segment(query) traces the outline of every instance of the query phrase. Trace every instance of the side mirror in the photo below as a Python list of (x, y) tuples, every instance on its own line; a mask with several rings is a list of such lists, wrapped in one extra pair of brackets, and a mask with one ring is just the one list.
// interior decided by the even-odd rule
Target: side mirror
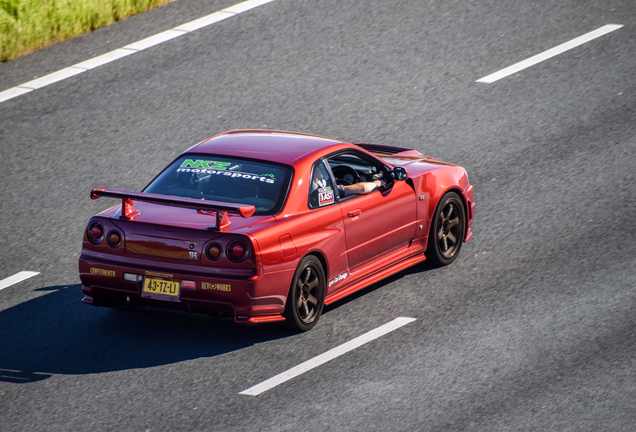
[(393, 177), (395, 180), (402, 181), (406, 180), (408, 178), (408, 174), (406, 170), (404, 168), (400, 167), (395, 167), (392, 172)]

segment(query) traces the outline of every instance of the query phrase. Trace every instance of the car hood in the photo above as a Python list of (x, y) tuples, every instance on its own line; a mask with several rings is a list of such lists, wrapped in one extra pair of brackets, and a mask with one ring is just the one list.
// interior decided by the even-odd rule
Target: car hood
[(437, 160), (433, 157), (420, 155), (394, 155), (390, 156), (383, 156), (382, 159), (394, 166), (405, 168), (411, 177), (433, 171), (442, 167), (460, 167), (457, 165), (448, 163)]

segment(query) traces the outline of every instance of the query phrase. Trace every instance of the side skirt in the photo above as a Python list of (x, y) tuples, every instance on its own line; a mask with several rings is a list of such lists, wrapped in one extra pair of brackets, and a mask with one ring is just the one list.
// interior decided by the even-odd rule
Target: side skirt
[(325, 305), (328, 305), (337, 301), (351, 294), (372, 284), (399, 272), (407, 268), (427, 260), (423, 252), (405, 259), (396, 263), (391, 264), (374, 272), (367, 274), (361, 278), (356, 280), (349, 285), (327, 296), (325, 300)]

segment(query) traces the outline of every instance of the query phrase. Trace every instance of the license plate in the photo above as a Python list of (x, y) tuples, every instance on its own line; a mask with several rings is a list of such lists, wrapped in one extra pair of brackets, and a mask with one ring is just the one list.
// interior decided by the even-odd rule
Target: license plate
[(180, 283), (177, 281), (164, 280), (146, 277), (144, 281), (142, 292), (142, 297), (152, 298), (161, 300), (174, 301), (180, 301)]

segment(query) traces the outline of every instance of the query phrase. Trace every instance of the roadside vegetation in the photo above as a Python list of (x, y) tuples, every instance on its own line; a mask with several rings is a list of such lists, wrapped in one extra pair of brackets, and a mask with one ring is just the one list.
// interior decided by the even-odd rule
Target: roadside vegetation
[(0, 0), (0, 62), (5, 62), (20, 56), (108, 25), (112, 23), (173, 1), (174, 0)]

